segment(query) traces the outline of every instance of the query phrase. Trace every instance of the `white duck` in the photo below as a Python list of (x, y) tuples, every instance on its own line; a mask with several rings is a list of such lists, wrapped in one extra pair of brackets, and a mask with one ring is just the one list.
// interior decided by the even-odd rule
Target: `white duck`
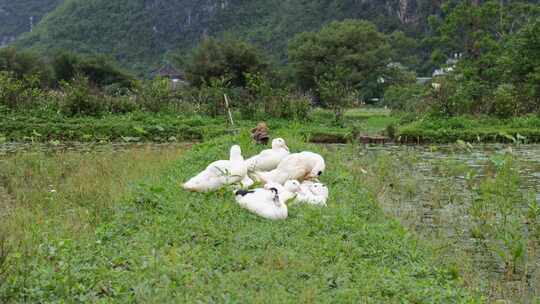
[(294, 179), (286, 182), (284, 186), (276, 183), (267, 183), (264, 188), (259, 188), (252, 190), (239, 190), (235, 192), (236, 200), (240, 206), (264, 218), (272, 220), (280, 220), (288, 218), (288, 209), (286, 203), (289, 200), (295, 197), (297, 192), (300, 190), (300, 183)]
[(205, 192), (217, 190), (223, 186), (238, 183), (245, 180), (247, 173), (247, 167), (241, 153), (241, 148), (237, 145), (233, 145), (230, 150), (230, 160), (221, 160), (211, 163), (207, 168), (185, 183), (183, 184), (183, 188), (190, 191), (199, 192)]
[(252, 172), (257, 171), (270, 171), (276, 168), (282, 160), (290, 154), (288, 146), (283, 138), (277, 138), (272, 141), (272, 149), (268, 149), (264, 150), (258, 154), (246, 160), (246, 163), (248, 167), (248, 171)]
[(318, 182), (308, 181), (304, 181), (300, 186), (300, 190), (298, 193), (296, 198), (298, 202), (306, 203), (314, 205), (326, 206), (327, 201), (329, 196), (329, 191), (327, 187), (323, 184)]
[(277, 168), (269, 172), (255, 172), (254, 175), (255, 179), (264, 183), (273, 182), (283, 184), (288, 180), (297, 180), (301, 181), (308, 180), (312, 180), (318, 178), (325, 171), (325, 163), (324, 158), (320, 155), (312, 152), (304, 151), (305, 152), (291, 154), (282, 160), (279, 164)]

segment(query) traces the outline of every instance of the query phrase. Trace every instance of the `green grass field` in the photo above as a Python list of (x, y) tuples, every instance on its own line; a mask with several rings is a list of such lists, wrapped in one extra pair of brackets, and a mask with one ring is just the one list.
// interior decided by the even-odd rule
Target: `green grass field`
[[(331, 188), (329, 208), (290, 205), (289, 220), (277, 222), (266, 221), (247, 212), (236, 205), (229, 189), (209, 194), (186, 193), (178, 185), (213, 161), (227, 157), (230, 144), (239, 143), (247, 156), (261, 149), (251, 144), (247, 132), (218, 138), (195, 146), (184, 154), (177, 151), (158, 157), (141, 154), (83, 160), (89, 168), (103, 166), (94, 172), (117, 172), (100, 175), (100, 181), (88, 184), (92, 177), (65, 173), (67, 164), (77, 162), (40, 155), (20, 160), (17, 166), (7, 166), (17, 175), (5, 174), (1, 183), (13, 187), (9, 192), (14, 200), (7, 204), (18, 212), (5, 216), (1, 226), (11, 249), (4, 267), (6, 271), (0, 282), (0, 301), (8, 303), (23, 302), (180, 303), (469, 303), (480, 301), (465, 291), (456, 272), (437, 266), (430, 249), (419, 241), (395, 220), (384, 215), (380, 206), (368, 189), (362, 174), (354, 165), (352, 147), (336, 153), (335, 148), (305, 144), (300, 128), (278, 129), (273, 135), (286, 137), (292, 151), (311, 150), (324, 154), (329, 166), (322, 180)], [(46, 182), (48, 169), (56, 177)], [(49, 183), (53, 184), (56, 193), (50, 193)]]

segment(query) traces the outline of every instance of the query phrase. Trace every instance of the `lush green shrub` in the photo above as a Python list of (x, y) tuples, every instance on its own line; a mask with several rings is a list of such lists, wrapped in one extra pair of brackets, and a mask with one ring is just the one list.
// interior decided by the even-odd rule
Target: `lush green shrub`
[(514, 86), (509, 84), (500, 84), (494, 92), (492, 96), (491, 109), (490, 113), (498, 117), (503, 118), (508, 118), (515, 115), (518, 111), (518, 107), (519, 105), (517, 100)]
[(310, 96), (300, 92), (290, 92), (283, 90), (275, 89), (272, 95), (265, 99), (264, 106), (264, 113), (267, 117), (300, 120), (304, 120), (308, 119), (312, 108)]
[(61, 88), (63, 92), (62, 111), (66, 116), (100, 116), (107, 109), (105, 101), (96, 95), (92, 90), (90, 83), (86, 77), (78, 76), (71, 82), (61, 82)]
[(434, 82), (434, 88), (431, 92), (431, 94), (428, 98), (430, 115), (432, 114), (449, 117), (472, 112), (472, 107), (475, 103), (469, 90), (470, 87), (463, 84), (462, 80), (456, 79), (456, 75), (450, 75), (443, 78), (435, 79)]
[[(191, 104), (195, 111), (200, 113), (204, 113), (212, 117), (215, 117), (224, 113), (225, 106), (224, 105), (224, 94), (228, 93), (226, 81), (214, 79), (207, 83), (203, 83), (200, 87), (187, 87), (182, 90), (182, 98), (184, 103)], [(235, 102), (236, 98), (234, 95), (230, 100), (231, 104)]]
[(4, 48), (0, 50), (0, 71), (5, 71), (11, 73), (12, 77), (23, 81), (26, 78), (31, 78), (37, 81), (42, 88), (48, 87), (52, 81), (52, 71), (50, 67), (42, 58), (35, 54), (28, 52), (20, 52), (13, 48)]
[(104, 95), (107, 100), (107, 105), (108, 109), (111, 113), (122, 114), (128, 113), (140, 110), (140, 105), (136, 103), (134, 96), (126, 95), (116, 96)]
[(302, 121), (308, 119), (311, 108), (311, 99), (308, 95), (297, 92), (287, 94), (283, 103), (285, 106), (281, 109), (283, 109), (281, 117), (286, 118)]
[(40, 87), (40, 80), (38, 75), (25, 75), (22, 79), (16, 78), (12, 72), (6, 72), (2, 71), (0, 74), (0, 103), (12, 109), (23, 109), (31, 107), (46, 100), (46, 94)]
[(265, 112), (268, 116), (279, 117), (279, 115), (275, 115), (276, 109), (275, 97), (281, 94), (278, 89), (274, 89), (269, 79), (260, 73), (255, 74), (247, 73), (245, 74), (246, 82), (246, 93), (252, 96), (245, 96), (240, 107), (246, 108), (242, 111), (246, 112), (243, 116), (247, 118), (253, 118), (263, 107)]
[(84, 57), (68, 53), (61, 53), (53, 59), (52, 64), (55, 74), (56, 79), (58, 82), (65, 81), (71, 81), (78, 75), (82, 75), (88, 78), (90, 82), (99, 87), (102, 88), (112, 87), (117, 89), (124, 88), (128, 89), (133, 87), (133, 85), (135, 78), (131, 75), (115, 66), (116, 65), (103, 56)]
[(165, 78), (158, 78), (151, 80), (142, 82), (142, 84), (136, 89), (137, 100), (143, 109), (153, 112), (158, 112), (166, 108), (169, 104), (173, 102), (174, 96), (171, 81)]
[(241, 103), (241, 109), (244, 118), (255, 118), (264, 108), (264, 112), (268, 117), (292, 119), (299, 120), (303, 120), (307, 119), (311, 106), (311, 100), (307, 95), (297, 92), (291, 92), (286, 89), (273, 87), (269, 78), (259, 74), (246, 74), (247, 84), (247, 89)]
[(427, 105), (426, 102), (426, 98), (429, 93), (429, 88), (424, 85), (414, 84), (408, 84), (406, 85), (395, 85), (391, 86), (385, 91), (384, 98), (384, 103), (392, 109), (401, 111), (418, 113), (425, 109)]
[(56, 55), (51, 62), (52, 67), (54, 71), (55, 80), (58, 82), (66, 81), (67, 82), (71, 81), (80, 72), (78, 66), (81, 60), (79, 57), (73, 54), (64, 52)]
[[(240, 111), (242, 119), (250, 120), (260, 118), (262, 113), (262, 103), (264, 99), (251, 92), (247, 89), (241, 88), (232, 88), (228, 90), (229, 96), (229, 103), (232, 99), (234, 108)], [(224, 106), (224, 102), (222, 105)]]
[[(491, 254), (498, 258), (504, 268), (507, 279), (516, 276), (523, 276), (526, 271), (527, 252), (532, 251), (529, 231), (536, 228), (536, 218), (539, 210), (534, 196), (529, 196), (520, 187), (523, 183), (520, 176), (519, 167), (513, 157), (497, 155), (491, 158), (491, 166), (494, 173), (482, 180), (475, 194), (475, 199), (468, 211), (473, 223), (472, 236), (482, 240)], [(527, 213), (532, 210), (533, 214)]]
[(317, 80), (317, 90), (320, 97), (325, 103), (327, 103), (334, 113), (336, 122), (341, 122), (343, 117), (343, 112), (347, 106), (352, 104), (357, 94), (347, 83), (345, 80), (346, 71), (336, 68), (336, 71), (325, 75)]

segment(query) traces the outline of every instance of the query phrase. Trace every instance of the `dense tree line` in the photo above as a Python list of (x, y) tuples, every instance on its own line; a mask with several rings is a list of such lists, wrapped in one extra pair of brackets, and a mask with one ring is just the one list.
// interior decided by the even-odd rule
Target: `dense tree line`
[[(298, 34), (289, 41), (286, 64), (276, 63), (275, 58), (248, 42), (231, 35), (223, 37), (207, 37), (187, 55), (182, 50), (172, 56), (179, 68), (184, 69), (191, 86), (180, 93), (171, 94), (166, 80), (142, 81), (117, 67), (112, 60), (99, 56), (82, 56), (61, 52), (53, 56), (42, 57), (8, 48), (0, 51), (0, 65), (3, 81), (10, 84), (13, 92), (23, 88), (61, 90), (81, 93), (76, 98), (83, 108), (92, 106), (81, 101), (85, 95), (128, 96), (121, 104), (128, 109), (140, 107), (156, 112), (171, 99), (192, 101), (206, 109), (212, 115), (219, 114), (220, 103), (225, 93), (231, 95), (246, 116), (254, 115), (262, 108), (268, 115), (276, 105), (287, 104), (287, 109), (278, 111), (281, 115), (303, 109), (311, 101), (333, 109), (339, 122), (342, 109), (350, 105), (371, 102), (384, 102), (391, 107), (400, 110), (450, 116), (465, 114), (485, 114), (506, 117), (538, 111), (540, 107), (539, 5), (527, 2), (464, 1), (460, 2), (446, 2), (443, 16), (431, 17), (429, 30), (433, 33), (420, 42), (399, 31), (384, 34), (372, 22), (350, 19), (330, 23), (318, 30)], [(433, 85), (417, 85), (415, 71), (407, 67), (420, 65), (422, 49), (430, 44), (434, 51), (430, 54), (431, 62), (443, 68), (447, 59), (452, 57), (456, 60), (443, 76), (435, 77)], [(12, 106), (17, 103), (16, 94), (4, 88), (5, 104)], [(302, 101), (292, 105), (290, 99)], [(70, 109), (70, 113), (84, 112)]]

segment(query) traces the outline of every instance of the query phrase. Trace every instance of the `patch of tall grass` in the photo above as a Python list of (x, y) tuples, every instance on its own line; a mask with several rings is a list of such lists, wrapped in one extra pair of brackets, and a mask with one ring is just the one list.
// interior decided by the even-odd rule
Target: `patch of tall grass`
[(87, 240), (92, 237), (98, 227), (112, 218), (116, 203), (124, 197), (129, 196), (135, 180), (143, 178), (154, 181), (159, 178), (156, 174), (172, 163), (184, 151), (184, 146), (174, 146), (157, 150), (146, 145), (129, 151), (119, 152), (114, 151), (94, 153), (60, 152), (51, 154), (42, 152), (22, 153), (8, 156), (2, 162), (0, 173), (0, 198), (5, 198), (0, 207), (0, 283), (0, 301), (9, 288), (1, 278), (7, 274), (8, 278), (20, 275), (22, 280), (18, 290), (23, 294), (33, 287), (25, 283), (30, 270), (37, 262), (36, 258), (42, 251), (56, 251), (48, 245), (51, 240), (59, 239), (66, 240)]
[(434, 159), (421, 157), (421, 148), (413, 149), (405, 147), (383, 150), (376, 153), (358, 150), (357, 154), (362, 156), (349, 162), (354, 174), (363, 178), (363, 184), (382, 204), (387, 214), (397, 217), (406, 226), (420, 237), (423, 245), (434, 249), (436, 259), (459, 275), (469, 289), (484, 295), (488, 302), (500, 300), (515, 302), (525, 302), (530, 299), (538, 299), (540, 288), (537, 278), (540, 274), (539, 254), (540, 208), (536, 197), (529, 191), (530, 187), (522, 173), (535, 168), (527, 167), (516, 155), (495, 153), (485, 160), (478, 156), (478, 150), (457, 144), (442, 153), (432, 146), (432, 154), (441, 153)]

